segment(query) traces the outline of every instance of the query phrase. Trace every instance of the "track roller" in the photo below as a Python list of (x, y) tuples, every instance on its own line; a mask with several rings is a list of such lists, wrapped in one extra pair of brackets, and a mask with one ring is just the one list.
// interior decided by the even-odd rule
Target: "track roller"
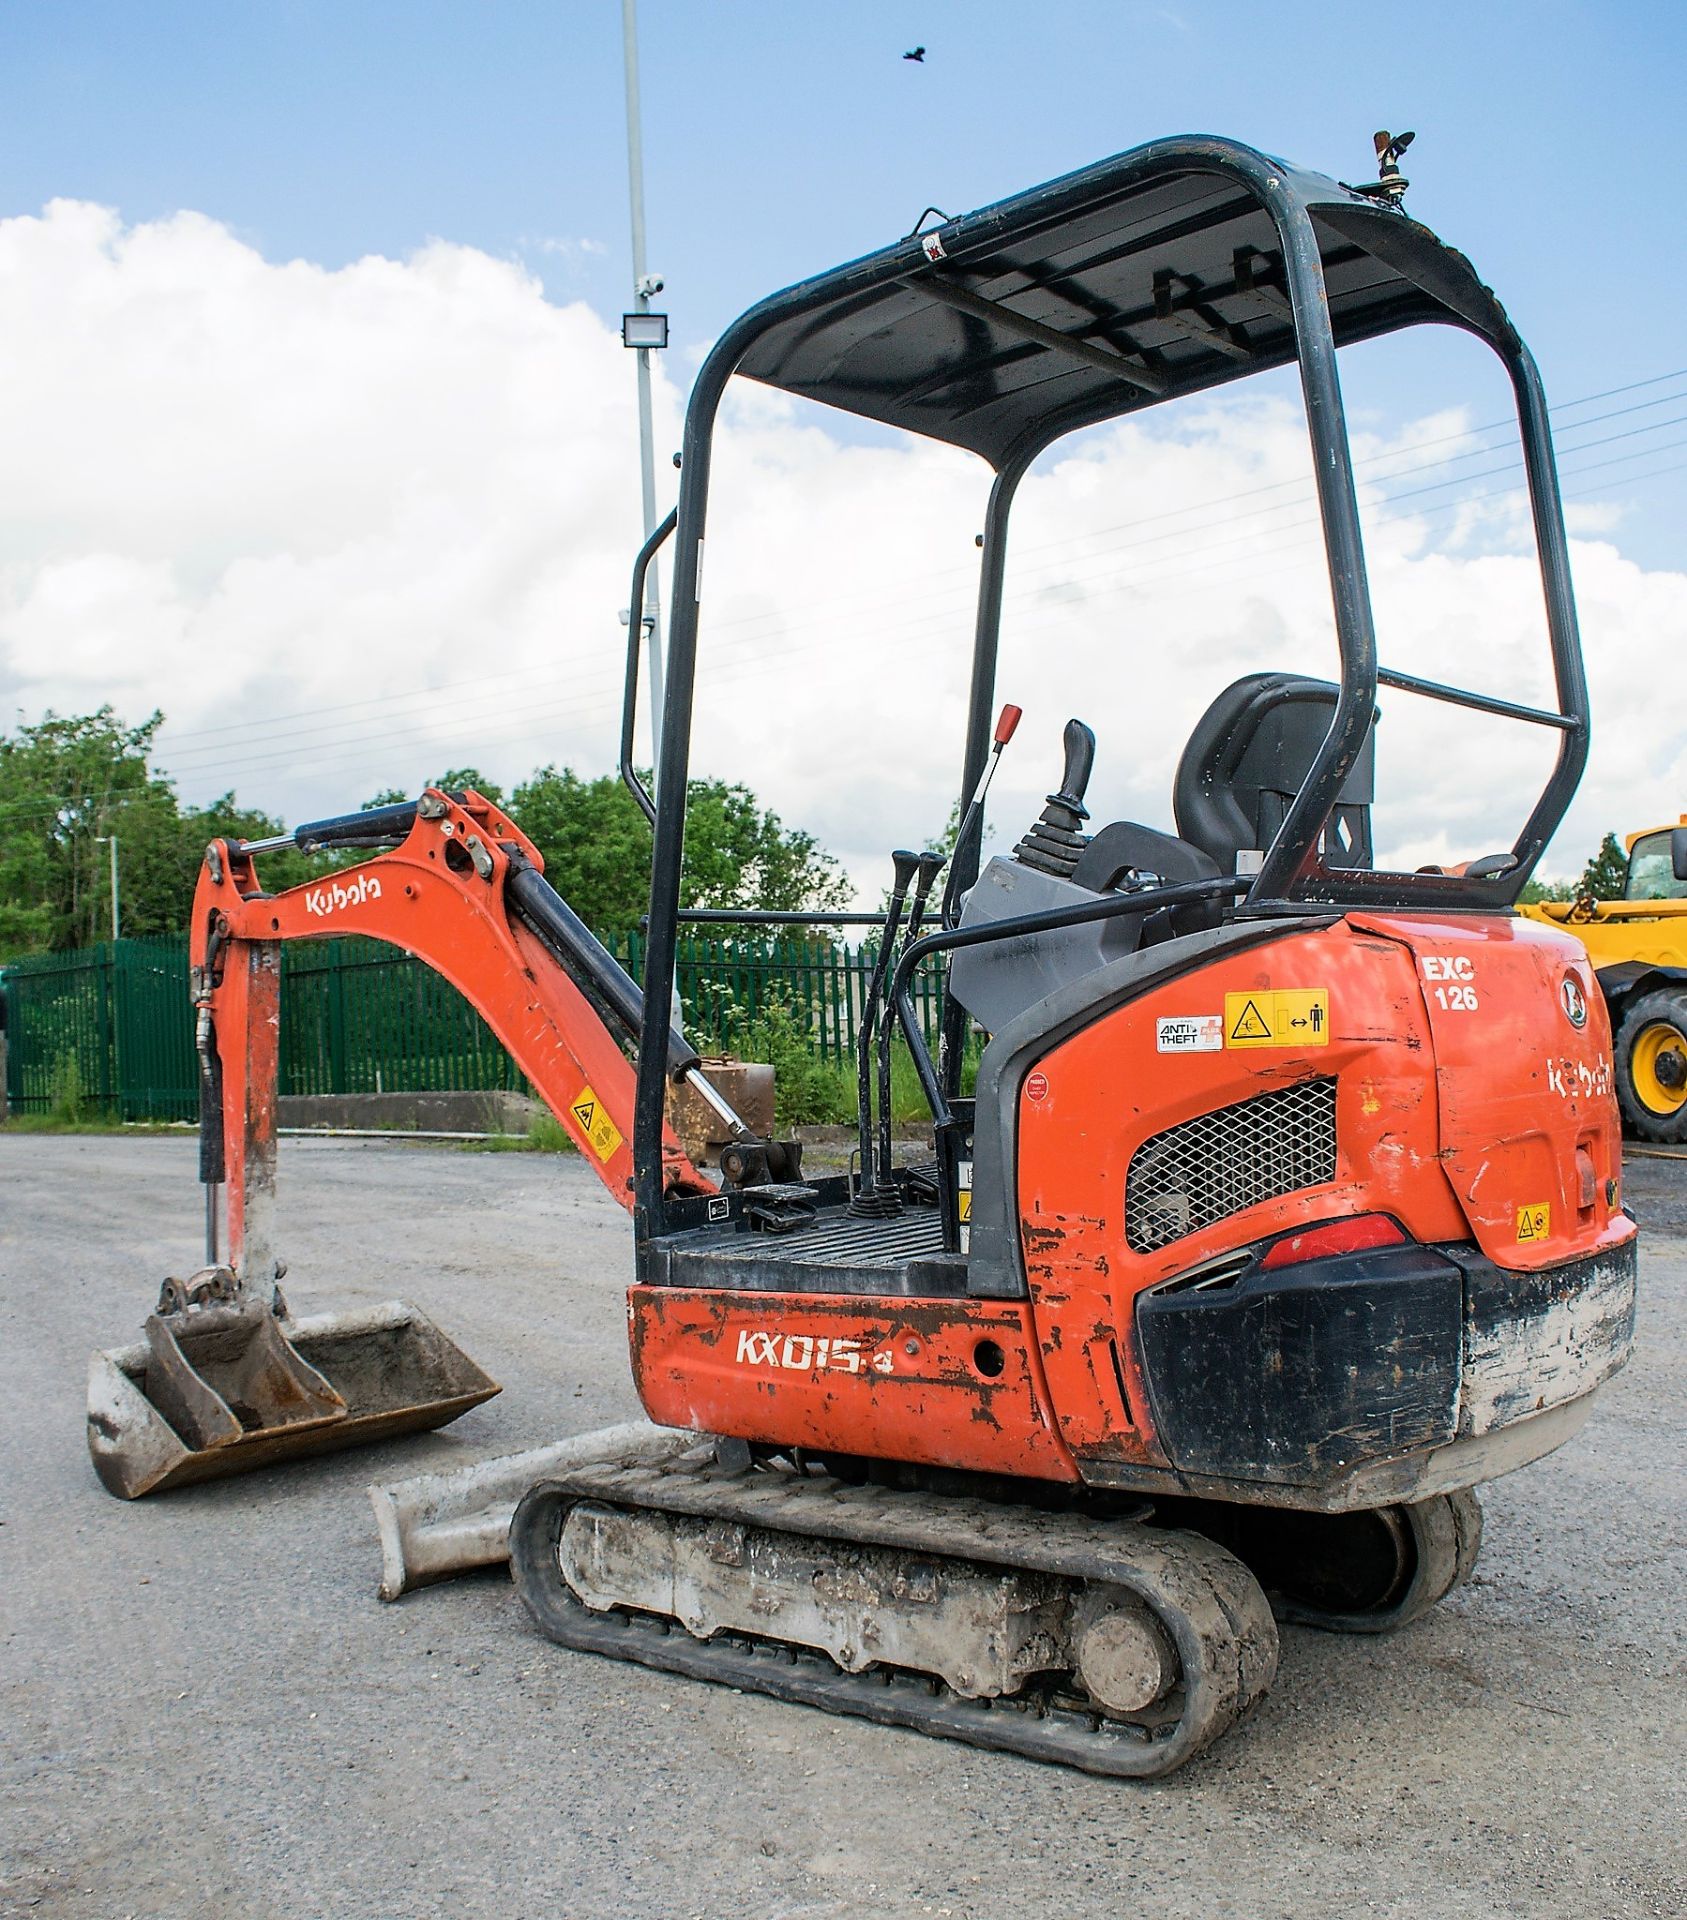
[(1229, 1730), (1267, 1690), (1276, 1670), (1277, 1634), (1264, 1593), (1242, 1562), (1206, 1538), (1130, 1520), (1103, 1520), (769, 1470), (731, 1473), (703, 1451), (657, 1465), (598, 1462), (532, 1488), (517, 1507), (510, 1531), (512, 1570), (523, 1600), (542, 1630), (559, 1644), (1106, 1775), (1148, 1777), (1169, 1773)]

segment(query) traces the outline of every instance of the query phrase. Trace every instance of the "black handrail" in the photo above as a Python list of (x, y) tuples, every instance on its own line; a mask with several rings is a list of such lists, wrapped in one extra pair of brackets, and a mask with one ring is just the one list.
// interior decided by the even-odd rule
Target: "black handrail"
[[(682, 924), (714, 924), (760, 926), (883, 926), (886, 915), (882, 912), (828, 912), (821, 910), (776, 910), (709, 908), (681, 908), (675, 918)], [(648, 914), (641, 924), (648, 925)]]
[[(930, 1059), (910, 990), (913, 974), (922, 960), (932, 953), (1065, 928), (1248, 891), (1252, 879), (1231, 875), (1168, 886), (1145, 886), (1038, 913), (936, 931), (907, 943), (900, 956), (884, 1000), (895, 1012), (914, 1060), (915, 1070), (938, 1125), (946, 1124), (950, 1116), (949, 1102)], [(887, 1072), (892, 1026), (887, 1018), (878, 1035), (881, 1072)]]
[(1379, 685), (1482, 712), (1567, 731), (1575, 730), (1581, 723), (1577, 718), (1477, 693), (1395, 670), (1378, 667), (1377, 678)]
[[(619, 765), (619, 776), (653, 828), (657, 819), (655, 802), (633, 766), (638, 671), (640, 663), (643, 634), (645, 584), (648, 570), (658, 550), (676, 528), (677, 508), (657, 526), (640, 549), (634, 564), (628, 612), (628, 638)], [(657, 752), (659, 743), (653, 742), (653, 758)]]

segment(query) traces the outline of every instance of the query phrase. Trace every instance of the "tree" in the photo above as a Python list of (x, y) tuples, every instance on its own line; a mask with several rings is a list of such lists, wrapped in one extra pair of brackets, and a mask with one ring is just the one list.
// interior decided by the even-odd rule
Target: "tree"
[(133, 814), (137, 833), (144, 834), (158, 803), (147, 768), (147, 751), (162, 716), (156, 715), (138, 727), (126, 727), (107, 706), (90, 716), (62, 717), (53, 714), (0, 740), (0, 955), (10, 956), (98, 937), (95, 921), (100, 901), (99, 881), (105, 869), (97, 836), (118, 829), (122, 816)]
[[(240, 806), (231, 792), (203, 807), (182, 807), (170, 780), (150, 764), (162, 714), (129, 726), (107, 706), (88, 716), (48, 716), (0, 741), (0, 959), (96, 943), (110, 935), (109, 851), (101, 836), (118, 837), (122, 931), (127, 937), (185, 930), (206, 843), (214, 838), (266, 839), (283, 831), (278, 822)], [(632, 927), (647, 909), (652, 840), (643, 814), (615, 776), (582, 779), (569, 769), (542, 768), (506, 802), (500, 786), (469, 766), (445, 771), (433, 784), (453, 791), (471, 787), (510, 811), (543, 852), (551, 881), (588, 923), (608, 931)], [(682, 899), (689, 906), (842, 911), (850, 888), (838, 864), (805, 832), (789, 829), (743, 785), (700, 780), (691, 784)], [(354, 850), (308, 856), (283, 848), (261, 858), (265, 887), (278, 892), (367, 854)], [(392, 791), (372, 797), (370, 807), (414, 796)]]
[(394, 788), (384, 789), (363, 803), (365, 810), (410, 800), (417, 797), (423, 787), (432, 787), (451, 792), (473, 789), (495, 805), (506, 805), (502, 786), (488, 779), (473, 767), (446, 770), (436, 778), (427, 779), (414, 790)]
[[(605, 931), (633, 927), (647, 910), (653, 835), (641, 811), (616, 775), (584, 780), (570, 769), (547, 765), (515, 789), (508, 804), (511, 815), (543, 853), (548, 880), (588, 924)], [(785, 910), (843, 911), (851, 895), (847, 877), (809, 833), (788, 828), (744, 786), (713, 780), (691, 781), (681, 896), (683, 905)]]
[(1596, 900), (1621, 899), (1626, 884), (1628, 863), (1626, 852), (1613, 833), (1607, 831), (1598, 850), (1587, 862), (1577, 889), (1578, 893)]
[[(101, 840), (117, 836), (122, 932), (127, 936), (180, 931), (185, 925), (206, 842), (215, 837), (259, 838), (279, 831), (273, 819), (239, 807), (231, 793), (203, 808), (181, 808), (170, 780), (151, 770), (150, 757), (161, 714), (130, 727), (108, 705), (87, 716), (53, 715), (0, 739), (0, 959), (84, 945), (110, 937), (110, 850)], [(300, 855), (266, 861), (265, 880), (274, 887), (292, 884), (317, 869)]]

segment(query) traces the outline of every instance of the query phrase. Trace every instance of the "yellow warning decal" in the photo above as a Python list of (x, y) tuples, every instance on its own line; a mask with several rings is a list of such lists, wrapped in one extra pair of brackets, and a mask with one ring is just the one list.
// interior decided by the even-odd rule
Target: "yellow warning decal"
[(958, 1218), (961, 1223), (966, 1223), (970, 1221), (972, 1194), (970, 1189), (961, 1189), (958, 1194)]
[(1227, 1048), (1326, 1046), (1329, 1035), (1329, 994), (1326, 988), (1259, 990), (1225, 994), (1224, 1039)]
[(1530, 1243), (1546, 1240), (1550, 1234), (1550, 1203), (1518, 1206), (1516, 1216), (1516, 1240), (1520, 1243)]
[(623, 1142), (623, 1137), (588, 1085), (571, 1105), (570, 1111), (590, 1145), (601, 1161), (607, 1162)]

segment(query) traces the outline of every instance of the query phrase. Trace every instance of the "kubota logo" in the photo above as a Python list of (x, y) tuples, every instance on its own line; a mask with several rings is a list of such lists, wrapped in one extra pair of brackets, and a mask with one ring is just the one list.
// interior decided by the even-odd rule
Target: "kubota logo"
[(1592, 1065), (1566, 1058), (1549, 1057), (1545, 1062), (1548, 1088), (1564, 1098), (1604, 1099), (1610, 1096), (1614, 1084), (1612, 1063), (1602, 1055)]
[(346, 886), (336, 882), (311, 888), (305, 895), (306, 913), (320, 917), (342, 909), (381, 897), (382, 887), (378, 877), (364, 873)]

